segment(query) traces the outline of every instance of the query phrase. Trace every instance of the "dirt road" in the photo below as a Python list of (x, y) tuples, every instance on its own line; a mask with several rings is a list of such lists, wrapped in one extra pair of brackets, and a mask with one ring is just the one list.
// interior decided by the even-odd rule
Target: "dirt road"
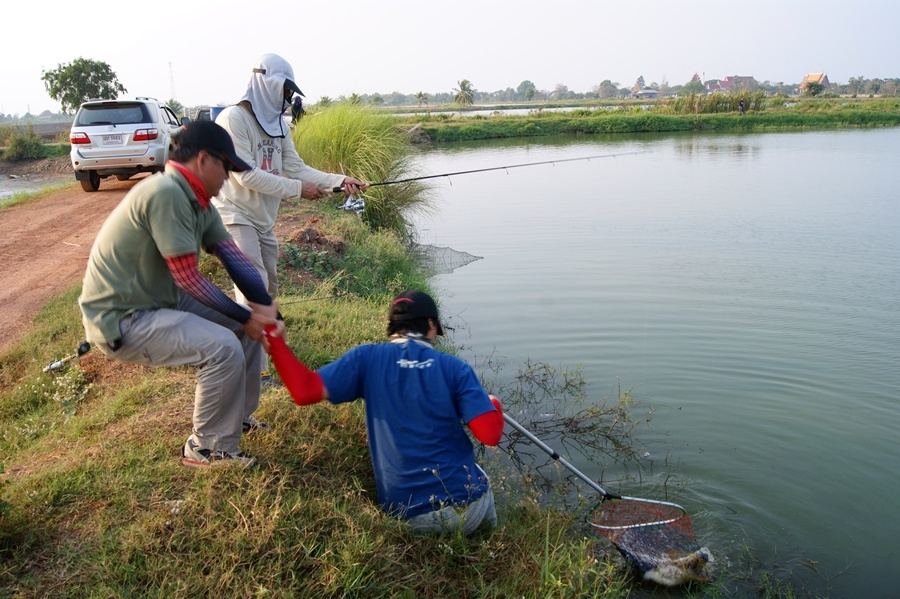
[(122, 182), (109, 178), (103, 180), (100, 191), (86, 194), (77, 184), (43, 198), (0, 210), (0, 307), (0, 353), (8, 349), (31, 328), (34, 317), (47, 302), (81, 279), (92, 243), (104, 219), (122, 198), (140, 179)]

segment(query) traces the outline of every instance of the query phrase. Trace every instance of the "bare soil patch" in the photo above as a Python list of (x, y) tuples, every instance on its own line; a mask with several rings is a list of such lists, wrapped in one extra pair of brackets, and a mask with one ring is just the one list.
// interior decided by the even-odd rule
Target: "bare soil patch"
[(0, 160), (0, 175), (5, 175), (11, 177), (18, 177), (34, 175), (61, 174), (73, 174), (71, 159), (67, 156), (36, 160), (12, 161)]
[(0, 210), (0, 296), (0, 303), (4, 308), (0, 313), (0, 353), (12, 347), (30, 328), (34, 318), (45, 304), (80, 280), (83, 274), (91, 246), (101, 224), (112, 209), (140, 179), (122, 182), (110, 178), (103, 180), (99, 191), (87, 194), (73, 182), (72, 187), (51, 194), (43, 198)]

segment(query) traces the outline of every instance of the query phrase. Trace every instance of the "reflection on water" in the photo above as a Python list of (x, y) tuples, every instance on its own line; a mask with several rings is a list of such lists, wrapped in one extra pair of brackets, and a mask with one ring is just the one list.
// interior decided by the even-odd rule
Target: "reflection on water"
[[(446, 313), (469, 327), (465, 343), (477, 356), (495, 355), (514, 365), (530, 359), (582, 367), (593, 397), (613, 397), (619, 384), (655, 413), (651, 424), (638, 435), (647, 456), (642, 481), (622, 490), (634, 495), (666, 495), (691, 509), (699, 537), (726, 563), (739, 571), (749, 548), (762, 565), (804, 588), (837, 596), (893, 596), (894, 589), (885, 573), (900, 557), (891, 507), (900, 493), (900, 447), (896, 442), (900, 419), (900, 195), (893, 175), (900, 146), (900, 129), (754, 135), (654, 135), (491, 142), (439, 148), (419, 156), (419, 171), (435, 173), (598, 154), (640, 152), (601, 160), (561, 163), (436, 180), (434, 213), (417, 218), (421, 242), (462, 250), (485, 258), (435, 279)], [(592, 476), (619, 477), (613, 464), (603, 470), (585, 463)]]
[(13, 177), (6, 175), (0, 174), (0, 206), (15, 195), (21, 193), (36, 192), (46, 188), (72, 180), (71, 175), (55, 175), (51, 176), (43, 175), (25, 175)]

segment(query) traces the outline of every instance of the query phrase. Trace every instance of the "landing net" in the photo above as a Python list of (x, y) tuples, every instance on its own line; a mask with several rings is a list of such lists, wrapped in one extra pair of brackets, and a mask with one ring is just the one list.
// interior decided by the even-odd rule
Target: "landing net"
[(691, 519), (681, 506), (668, 502), (625, 497), (605, 499), (595, 508), (589, 521), (597, 533), (609, 539), (626, 559), (631, 564), (647, 579), (668, 586), (674, 586), (694, 580), (703, 582), (711, 577), (710, 565), (714, 560), (708, 549), (700, 546), (695, 539)]

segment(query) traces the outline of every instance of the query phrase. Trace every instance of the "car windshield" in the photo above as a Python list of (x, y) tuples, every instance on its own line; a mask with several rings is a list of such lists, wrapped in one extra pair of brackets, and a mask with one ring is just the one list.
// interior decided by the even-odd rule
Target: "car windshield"
[(117, 103), (111, 104), (83, 105), (79, 112), (75, 124), (82, 126), (114, 124), (113, 125), (142, 123), (151, 122), (144, 105), (140, 103), (133, 103), (127, 104)]

